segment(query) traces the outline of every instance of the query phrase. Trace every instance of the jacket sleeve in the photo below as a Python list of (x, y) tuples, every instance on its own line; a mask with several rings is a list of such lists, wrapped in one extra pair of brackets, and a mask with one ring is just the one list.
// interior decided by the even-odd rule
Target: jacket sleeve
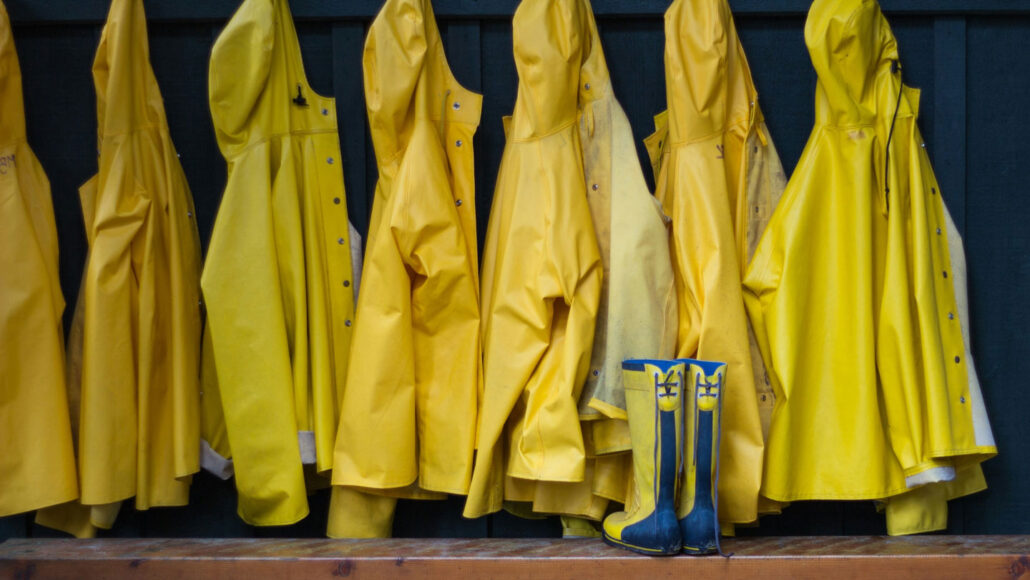
[[(256, 151), (237, 160), (220, 207), (213, 231), (201, 282), (207, 308), (211, 349), (234, 465), (241, 518), (255, 525), (283, 525), (296, 522), (308, 513), (294, 408), (294, 379), (292, 353), (304, 351), (291, 337), (288, 329), (304, 322), (296, 319), (298, 309), (293, 302), (303, 295), (303, 287), (295, 288), (297, 276), (303, 276), (303, 263), (293, 265), (280, 272), (283, 260), (276, 241), (299, 238), (298, 222), (289, 218), (289, 209), (277, 206), (269, 184), (260, 182), (271, 174), (267, 154)], [(303, 368), (305, 361), (297, 360), (298, 368)], [(282, 192), (278, 197), (290, 196), (292, 192)]]
[(81, 495), (83, 504), (106, 504), (136, 495), (137, 465), (137, 373), (136, 364), (139, 279), (141, 275), (134, 261), (133, 246), (144, 227), (152, 202), (130, 172), (116, 177), (112, 176), (98, 183), (90, 237), (92, 241), (83, 287), (84, 326), (79, 451)]
[(370, 241), (365, 270), (338, 437), (334, 483), (378, 488), (406, 486), (421, 476), (421, 484), (439, 491), (464, 493), (471, 470), (479, 370), (479, 323), (478, 302), (465, 240), (445, 170), (446, 162), (438, 139), (429, 128), (421, 128), (412, 139), (388, 200), (384, 195), (376, 202), (390, 204), (382, 214), (387, 221)]

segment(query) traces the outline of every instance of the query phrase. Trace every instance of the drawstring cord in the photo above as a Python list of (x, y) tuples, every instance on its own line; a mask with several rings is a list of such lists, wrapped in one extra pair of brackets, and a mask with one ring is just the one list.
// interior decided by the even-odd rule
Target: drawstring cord
[(901, 67), (898, 60), (892, 60), (891, 69), (892, 74), (898, 73), (899, 77), (899, 84), (897, 100), (889, 131), (885, 149), (885, 197), (886, 209), (890, 212), (889, 185), (890, 146), (893, 136), (896, 121), (899, 113), (901, 100), (903, 93), (903, 84), (901, 81)]

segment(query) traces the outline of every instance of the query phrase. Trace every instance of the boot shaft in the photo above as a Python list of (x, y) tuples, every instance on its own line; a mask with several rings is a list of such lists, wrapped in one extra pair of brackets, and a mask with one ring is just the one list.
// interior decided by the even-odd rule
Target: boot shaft
[(634, 496), (625, 511), (610, 515), (604, 522), (604, 538), (610, 543), (645, 554), (664, 555), (678, 553), (681, 547), (679, 526), (675, 509), (675, 495), (679, 470), (682, 459), (681, 450), (683, 417), (684, 365), (676, 361), (652, 360), (628, 360), (623, 362), (623, 374), (633, 458)]
[(725, 382), (726, 364), (718, 362), (682, 359), (685, 365), (684, 410), (684, 467), (677, 513), (680, 518), (681, 531), (685, 551), (692, 553), (709, 553), (716, 550), (719, 527), (717, 516), (717, 477), (722, 389)]

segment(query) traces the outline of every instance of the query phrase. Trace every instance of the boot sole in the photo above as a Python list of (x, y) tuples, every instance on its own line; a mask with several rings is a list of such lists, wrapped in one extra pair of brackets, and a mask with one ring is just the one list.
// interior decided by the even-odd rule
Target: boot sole
[(611, 537), (607, 533), (603, 533), (602, 538), (606, 543), (615, 547), (626, 549), (640, 554), (652, 556), (672, 556), (680, 553), (680, 548), (670, 551), (633, 545)]

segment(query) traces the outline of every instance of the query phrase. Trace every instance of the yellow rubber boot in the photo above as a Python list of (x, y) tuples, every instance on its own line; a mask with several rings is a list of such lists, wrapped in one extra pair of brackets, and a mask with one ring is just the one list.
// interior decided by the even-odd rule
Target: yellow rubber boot
[(701, 555), (719, 552), (719, 524), (717, 514), (717, 491), (718, 457), (722, 392), (726, 374), (726, 364), (719, 362), (679, 359), (685, 366), (684, 398), (686, 405), (684, 413), (684, 431), (686, 439), (683, 448), (685, 466), (677, 513), (679, 519), (683, 551), (689, 554)]
[(681, 455), (684, 366), (682, 362), (661, 360), (628, 360), (623, 362), (623, 375), (633, 463), (634, 493), (626, 511), (611, 514), (603, 521), (603, 538), (607, 543), (644, 554), (655, 555), (671, 555), (681, 552), (680, 530), (675, 511), (675, 491)]

